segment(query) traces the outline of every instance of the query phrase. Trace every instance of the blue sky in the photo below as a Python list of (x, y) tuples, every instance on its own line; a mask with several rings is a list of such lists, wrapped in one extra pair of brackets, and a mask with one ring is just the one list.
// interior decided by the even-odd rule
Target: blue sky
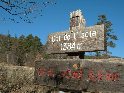
[[(14, 36), (15, 34), (18, 36), (20, 36), (22, 34), (26, 35), (31, 34), (36, 35), (40, 37), (42, 43), (45, 44), (47, 39), (48, 34), (55, 32), (62, 31), (69, 29), (69, 16), (70, 12), (75, 11), (73, 10), (81, 9), (86, 20), (86, 25), (89, 26), (96, 24), (98, 20), (98, 15), (105, 14), (107, 17), (113, 24), (112, 29), (113, 27), (113, 32), (118, 36), (119, 40), (117, 42), (116, 40), (117, 47), (113, 49), (110, 48), (110, 52), (111, 51), (113, 56), (119, 56), (124, 58), (124, 31), (123, 33), (124, 27), (123, 25), (124, 21), (124, 0), (56, 0), (58, 4), (50, 6), (46, 8), (44, 8), (43, 13), (42, 11), (43, 16), (39, 17), (33, 21), (35, 22), (31, 24), (25, 23), (10, 23), (12, 22), (4, 23), (0, 22), (0, 34), (7, 34), (8, 30), (9, 30), (11, 35)], [(10, 15), (5, 15), (8, 16)]]

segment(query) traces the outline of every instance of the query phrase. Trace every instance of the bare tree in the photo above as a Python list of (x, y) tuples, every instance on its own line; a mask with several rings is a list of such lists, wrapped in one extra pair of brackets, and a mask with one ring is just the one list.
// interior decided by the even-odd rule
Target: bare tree
[(49, 5), (55, 4), (55, 0), (0, 0), (0, 21), (10, 21), (18, 23), (20, 22), (20, 18), (23, 22), (24, 21), (28, 23), (31, 23), (33, 19), (37, 17), (38, 16), (42, 16), (42, 10)]

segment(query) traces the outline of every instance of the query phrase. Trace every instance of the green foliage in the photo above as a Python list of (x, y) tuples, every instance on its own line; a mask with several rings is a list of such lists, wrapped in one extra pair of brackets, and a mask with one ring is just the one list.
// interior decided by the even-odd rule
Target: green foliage
[[(111, 21), (107, 20), (107, 17), (105, 15), (100, 15), (100, 16), (98, 16), (98, 22), (97, 22), (97, 25), (104, 24), (105, 34), (106, 35), (106, 52), (99, 52), (99, 51), (96, 52), (96, 56), (100, 56), (102, 54), (103, 55), (105, 54), (108, 55), (109, 52), (108, 47), (115, 48), (116, 47), (115, 40), (118, 40), (117, 36), (114, 33), (112, 28), (112, 24)], [(103, 53), (103, 54), (102, 53)]]
[(10, 51), (16, 54), (18, 62), (17, 60), (17, 64), (20, 65), (24, 65), (25, 62), (23, 61), (25, 60), (28, 53), (32, 53), (32, 54), (34, 57), (37, 53), (42, 51), (42, 46), (43, 46), (41, 42), (39, 37), (35, 36), (34, 36), (31, 34), (27, 36), (22, 35), (19, 37), (11, 37), (11, 36), (9, 33), (7, 36), (3, 35), (0, 35), (0, 52), (5, 53), (8, 51)]
[(50, 55), (49, 55), (45, 53), (43, 55), (44, 60), (45, 59), (50, 59)]

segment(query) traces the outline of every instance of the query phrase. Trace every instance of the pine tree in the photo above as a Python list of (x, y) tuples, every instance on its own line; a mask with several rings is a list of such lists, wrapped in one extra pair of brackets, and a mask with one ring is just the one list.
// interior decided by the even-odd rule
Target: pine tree
[(25, 52), (26, 52), (24, 45), (25, 45), (25, 36), (23, 35), (21, 35), (18, 40), (18, 46), (16, 52), (17, 57), (18, 55), (18, 60), (17, 64), (21, 66), (24, 65)]
[[(107, 55), (109, 55), (107, 54), (111, 52), (110, 51), (109, 52), (108, 47), (115, 48), (116, 46), (115, 42), (113, 41), (118, 40), (117, 36), (115, 35), (112, 28), (112, 24), (111, 21), (109, 21), (105, 15), (100, 15), (99, 17), (98, 15), (98, 20), (97, 25), (104, 24), (105, 33), (106, 37), (105, 36), (106, 40), (106, 49), (104, 54)], [(101, 53), (101, 52), (98, 51), (96, 52), (97, 56), (102, 54)]]
[(25, 41), (26, 39), (25, 46), (26, 52), (28, 53), (32, 51), (33, 51), (33, 42), (34, 38), (32, 34), (30, 34), (26, 37)]
[(40, 52), (43, 45), (40, 41), (39, 37), (35, 36), (33, 42), (33, 46), (34, 52)]
[(8, 30), (7, 40), (7, 44), (6, 48), (7, 46), (7, 51), (11, 51), (12, 47), (12, 38)]

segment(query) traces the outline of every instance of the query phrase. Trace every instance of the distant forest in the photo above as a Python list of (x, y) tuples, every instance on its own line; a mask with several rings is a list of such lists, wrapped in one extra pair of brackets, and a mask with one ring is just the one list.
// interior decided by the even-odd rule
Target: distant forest
[[(17, 60), (16, 61), (14, 64), (16, 63), (16, 65), (24, 65), (26, 60), (24, 59), (30, 55), (31, 58), (32, 56), (32, 60), (30, 61), (34, 61), (36, 57), (37, 54), (39, 54), (43, 53), (43, 45), (38, 36), (34, 36), (31, 34), (30, 34), (27, 36), (22, 35), (19, 37), (12, 37), (9, 33), (8, 35), (4, 35), (0, 34), (0, 53), (1, 59), (0, 61), (5, 61), (6, 63), (7, 59), (7, 58), (11, 58), (15, 57), (13, 58)], [(12, 55), (14, 56), (12, 57), (9, 57), (9, 55), (13, 56)]]

